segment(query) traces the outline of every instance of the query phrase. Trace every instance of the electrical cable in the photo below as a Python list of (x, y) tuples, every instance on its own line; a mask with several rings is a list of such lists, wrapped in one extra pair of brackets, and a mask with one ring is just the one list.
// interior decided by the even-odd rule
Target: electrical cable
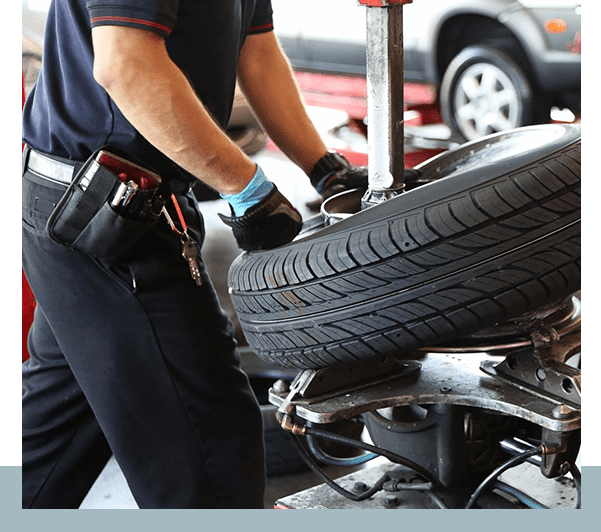
[(503, 464), (495, 469), (476, 489), (471, 496), (465, 508), (466, 509), (472, 509), (480, 496), (503, 472), (524, 462), (529, 458), (538, 454), (542, 454), (543, 449), (542, 445), (524, 452), (509, 459)]
[(430, 490), (425, 492), (426, 494), (433, 503), (437, 505), (439, 509), (449, 509), (447, 505), (444, 502), (441, 497), (438, 496), (434, 491)]
[(316, 459), (325, 464), (335, 466), (348, 467), (352, 467), (363, 464), (379, 456), (375, 453), (368, 453), (357, 457), (349, 458), (341, 458), (332, 456), (323, 451), (316, 440), (316, 438), (311, 435), (307, 435), (306, 439), (309, 449)]
[[(385, 483), (395, 482), (395, 491), (400, 491), (404, 489), (424, 491), (439, 508), (448, 509), (445, 502), (431, 489), (437, 482), (433, 474), (418, 464), (395, 453), (374, 446), (367, 443), (317, 429), (307, 426), (304, 433), (312, 453), (319, 459), (329, 465), (358, 465), (363, 462), (348, 463), (358, 459), (347, 460), (335, 458), (328, 455), (321, 450), (315, 441), (315, 437), (329, 440), (365, 450), (371, 454), (365, 457), (358, 457), (365, 462), (374, 458), (372, 454), (382, 456), (394, 462), (400, 463), (426, 478), (430, 482), (419, 485), (414, 485), (399, 483), (390, 478), (388, 474), (384, 474), (371, 489), (359, 495), (350, 492), (338, 484), (324, 473), (314, 460), (310, 453), (302, 446), (297, 435), (290, 434), (295, 447), (312, 471), (334, 490), (353, 501), (364, 501), (385, 487)], [(486, 489), (490, 487), (498, 489), (512, 495), (532, 509), (550, 509), (518, 489), (498, 480), (502, 473), (527, 461), (532, 457), (543, 453), (543, 445), (530, 449), (514, 456), (498, 467), (475, 489), (464, 509), (472, 509), (479, 498)], [(570, 471), (577, 489), (577, 509), (581, 508), (581, 473), (575, 464), (570, 464)]]
[[(394, 491), (411, 490), (418, 490), (422, 491), (430, 498), (432, 502), (442, 509), (448, 509), (444, 502), (432, 489), (432, 482), (418, 484), (406, 484), (394, 481), (387, 472), (368, 490), (360, 494), (356, 494), (349, 491), (338, 484), (325, 473), (317, 464), (312, 457), (301, 444), (297, 435), (290, 434), (294, 445), (297, 450), (312, 471), (330, 487), (340, 494), (349, 499), (358, 502), (365, 500), (371, 497), (379, 491), (383, 490), (386, 483), (394, 482), (397, 487)], [(386, 453), (397, 457), (395, 458), (411, 463), (410, 461), (392, 453)], [(352, 440), (353, 443), (363, 443)], [(384, 451), (382, 448), (377, 451)]]
[(527, 506), (532, 509), (549, 509), (549, 508), (520, 490), (510, 485), (498, 480), (493, 484), (493, 488), (495, 488), (511, 495)]
[[(429, 480), (421, 485), (408, 485), (408, 489), (421, 490), (428, 494), (433, 502), (441, 508), (447, 508), (443, 501), (432, 490), (432, 486), (438, 483), (433, 474), (418, 464), (397, 454), (351, 438), (306, 426), (304, 436), (317, 437), (365, 450), (376, 455), (382, 456), (394, 462), (404, 465)], [(295, 448), (303, 458), (311, 470), (330, 487), (343, 496), (357, 502), (365, 500), (384, 488), (385, 483), (394, 480), (386, 473), (368, 490), (360, 494), (352, 493), (338, 484), (325, 473), (314, 460), (310, 453), (302, 446), (298, 437), (294, 434), (290, 434)], [(402, 483), (400, 483), (399, 490), (403, 489)]]
[(319, 477), (330, 487), (340, 494), (351, 500), (358, 502), (365, 500), (369, 498), (382, 489), (383, 483), (390, 479), (389, 478), (388, 474), (383, 475), (374, 485), (372, 488), (358, 495), (345, 489), (330, 478), (315, 462), (311, 456), (300, 443), (298, 436), (290, 434), (294, 445), (297, 450), (301, 455), (311, 470)]
[(375, 453), (388, 459), (393, 462), (402, 464), (411, 469), (422, 476), (434, 485), (438, 485), (438, 481), (432, 473), (420, 465), (408, 459), (397, 454), (369, 444), (343, 436), (307, 426), (305, 434), (334, 441)]

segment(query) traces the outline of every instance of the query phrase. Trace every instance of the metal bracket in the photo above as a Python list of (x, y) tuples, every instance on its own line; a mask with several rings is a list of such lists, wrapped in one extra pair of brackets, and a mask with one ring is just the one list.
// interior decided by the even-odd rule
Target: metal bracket
[[(561, 432), (571, 431), (580, 428), (581, 419), (580, 410), (576, 405), (568, 406), (565, 399), (524, 386), (517, 386), (498, 376), (494, 369), (499, 363), (499, 357), (480, 353), (423, 353), (416, 353), (420, 362), (407, 361), (405, 372), (391, 376), (382, 375), (380, 379), (367, 383), (360, 381), (355, 385), (322, 394), (307, 392), (311, 384), (319, 382), (319, 372), (308, 370), (299, 376), (299, 383), (293, 385), (295, 395), (293, 399), (286, 391), (278, 391), (274, 385), (269, 392), (269, 401), (280, 408), (311, 422), (326, 423), (352, 418), (364, 413), (388, 407), (410, 405), (446, 404), (480, 408), (522, 418), (550, 430)], [(553, 411), (562, 405), (571, 410), (558, 417)], [(493, 368), (492, 373), (482, 372), (482, 365)], [(340, 368), (331, 367), (333, 377)], [(411, 362), (419, 365), (412, 368)]]
[(368, 384), (373, 385), (414, 374), (420, 370), (421, 364), (414, 361), (400, 361), (392, 357), (383, 357), (379, 359), (365, 361), (350, 365), (343, 365), (316, 370), (304, 370), (297, 375), (289, 387), (283, 385), (281, 381), (276, 382), (270, 391), (271, 395), (280, 396), (285, 393), (285, 398), (279, 403), (278, 414), (295, 414), (294, 402), (297, 398), (305, 403), (348, 394)]
[(578, 410), (581, 406), (581, 374), (578, 370), (564, 363), (568, 359), (581, 348), (580, 329), (573, 331), (563, 337), (553, 328), (539, 329), (531, 333), (531, 337), (534, 349), (526, 349), (509, 354), (501, 363), (497, 364), (491, 361), (483, 361), (481, 365), (482, 371), (511, 385), (543, 397), (551, 396)]

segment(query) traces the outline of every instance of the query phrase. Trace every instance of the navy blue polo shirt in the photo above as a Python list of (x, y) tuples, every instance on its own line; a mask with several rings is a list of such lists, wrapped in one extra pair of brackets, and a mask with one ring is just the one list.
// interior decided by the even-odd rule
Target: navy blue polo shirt
[(226, 126), (230, 116), (235, 88), (239, 52), (248, 34), (267, 32), (273, 29), (271, 0), (53, 0), (49, 11), (45, 36), (43, 64), (40, 76), (25, 105), (23, 116), (23, 140), (37, 150), (77, 161), (84, 161), (96, 150), (106, 144), (116, 145), (151, 165), (162, 175), (190, 180), (190, 175), (154, 148), (131, 126), (105, 91), (93, 78), (93, 57), (91, 27), (102, 25), (116, 25), (136, 27), (152, 31), (165, 38), (169, 55), (185, 74), (201, 100), (221, 127)]

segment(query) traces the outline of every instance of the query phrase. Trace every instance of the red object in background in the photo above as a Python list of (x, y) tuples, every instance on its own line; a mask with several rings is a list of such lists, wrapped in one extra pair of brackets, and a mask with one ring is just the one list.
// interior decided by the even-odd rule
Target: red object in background
[(392, 5), (401, 5), (405, 4), (412, 3), (413, 0), (358, 0), (358, 3), (370, 7), (386, 7)]
[(28, 333), (32, 323), (36, 304), (34, 296), (28, 283), (24, 272), (22, 272), (22, 362), (26, 361), (29, 357), (29, 354), (27, 344)]
[[(367, 115), (367, 81), (365, 77), (359, 76), (349, 76), (329, 74), (319, 74), (307, 72), (295, 72), (295, 78), (303, 96), (305, 103), (310, 106), (344, 110), (352, 119), (363, 120)], [(404, 83), (404, 101), (406, 110), (427, 106), (434, 106), (436, 102), (436, 95), (434, 89), (426, 85), (414, 83)]]
[[(35, 308), (35, 299), (23, 270), (22, 272), (22, 362), (26, 361), (29, 357), (29, 354), (27, 346), (27, 339), (30, 327), (33, 321), (33, 317)], [(25, 92), (24, 77), (22, 80), (22, 106), (24, 106), (25, 100)]]
[[(363, 76), (354, 76), (305, 72), (297, 71), (294, 75), (304, 101), (308, 106), (345, 111), (349, 115), (351, 127), (358, 124), (364, 124), (364, 120), (367, 115), (367, 79)], [(442, 119), (435, 92), (432, 87), (422, 84), (405, 82), (404, 87), (404, 97), (405, 111), (414, 111), (412, 119), (406, 119), (406, 125), (418, 126), (441, 123)], [(444, 151), (443, 149), (405, 148), (405, 168), (412, 168), (417, 165)], [(335, 150), (347, 158), (351, 164), (359, 166), (367, 166), (368, 162), (367, 152), (353, 151), (352, 147), (345, 148), (337, 145)], [(278, 151), (277, 146), (269, 139), (268, 150)]]

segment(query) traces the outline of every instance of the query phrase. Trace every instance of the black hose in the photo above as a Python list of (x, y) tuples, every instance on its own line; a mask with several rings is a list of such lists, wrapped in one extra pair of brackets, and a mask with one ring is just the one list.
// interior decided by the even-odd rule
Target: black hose
[(402, 464), (419, 474), (434, 485), (438, 485), (438, 481), (432, 473), (420, 465), (406, 458), (381, 448), (368, 444), (367, 443), (317, 429), (313, 427), (306, 427), (306, 434), (320, 438), (327, 439), (375, 453), (388, 459), (393, 462)]
[(431, 491), (426, 491), (425, 494), (429, 497), (430, 501), (436, 505), (439, 509), (449, 509), (447, 505), (444, 502), (435, 492), (430, 490)]
[(384, 485), (384, 489), (388, 491), (393, 491), (397, 492), (402, 491), (429, 491), (433, 489), (433, 485), (429, 482), (425, 483), (410, 483), (394, 480), (395, 481), (390, 481)]
[(345, 489), (334, 481), (327, 475), (324, 473), (311, 456), (300, 443), (297, 436), (290, 434), (294, 445), (298, 452), (304, 459), (310, 469), (330, 487), (340, 494), (349, 499), (358, 502), (365, 500), (369, 498), (382, 489), (383, 484), (389, 479), (388, 474), (383, 475), (372, 488), (358, 495)]
[(532, 456), (542, 454), (543, 450), (542, 446), (538, 446), (513, 457), (508, 460), (503, 464), (495, 469), (476, 489), (471, 496), (465, 508), (466, 509), (472, 509), (480, 496), (503, 472), (524, 462)]

